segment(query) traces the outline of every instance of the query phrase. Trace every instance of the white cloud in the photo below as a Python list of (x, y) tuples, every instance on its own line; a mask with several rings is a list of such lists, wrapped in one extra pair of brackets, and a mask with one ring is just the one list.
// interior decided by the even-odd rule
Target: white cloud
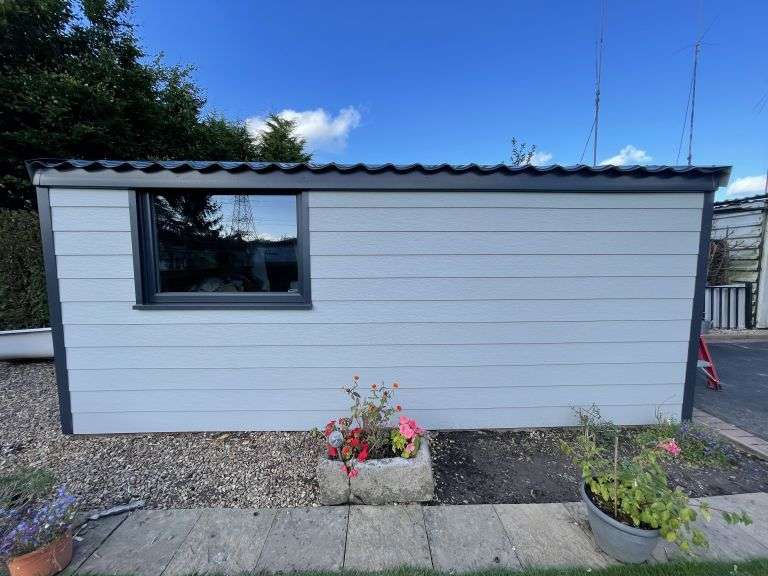
[(766, 181), (766, 175), (758, 175), (739, 178), (730, 183), (726, 191), (726, 196), (733, 197), (747, 196), (761, 194), (765, 193)]
[(529, 163), (530, 164), (539, 166), (551, 164), (551, 161), (553, 157), (553, 154), (543, 151), (536, 151), (533, 155)]
[(617, 166), (640, 164), (645, 164), (651, 161), (652, 157), (647, 152), (632, 145), (627, 145), (617, 154), (600, 162), (601, 165), (619, 165)]
[[(313, 110), (298, 111), (290, 109), (285, 109), (279, 112), (278, 116), (296, 122), (296, 134), (306, 140), (308, 148), (312, 151), (318, 151), (333, 152), (343, 150), (346, 146), (349, 133), (360, 124), (362, 114), (355, 108), (351, 106), (341, 109), (335, 117), (321, 108)], [(246, 120), (246, 125), (252, 136), (256, 137), (266, 129), (266, 117), (254, 116)]]

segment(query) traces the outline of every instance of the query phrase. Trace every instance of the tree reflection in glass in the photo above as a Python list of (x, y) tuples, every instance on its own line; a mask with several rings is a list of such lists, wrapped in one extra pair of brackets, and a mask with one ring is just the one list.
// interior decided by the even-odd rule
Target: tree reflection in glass
[(153, 202), (160, 292), (300, 292), (298, 276), (296, 204), (296, 195), (242, 194), (215, 194), (191, 191), (154, 193)]

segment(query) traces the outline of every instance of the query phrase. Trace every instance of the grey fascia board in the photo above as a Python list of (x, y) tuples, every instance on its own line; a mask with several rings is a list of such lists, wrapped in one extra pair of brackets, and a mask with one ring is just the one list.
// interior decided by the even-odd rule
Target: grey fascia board
[(637, 176), (630, 175), (618, 176), (599, 174), (516, 174), (438, 173), (432, 174), (410, 173), (406, 174), (386, 173), (372, 174), (363, 172), (346, 174), (301, 172), (295, 173), (281, 172), (259, 173), (250, 171), (205, 173), (193, 171), (178, 173), (168, 170), (152, 172), (132, 171), (121, 172), (109, 171), (38, 169), (33, 176), (35, 186), (94, 188), (241, 188), (297, 189), (308, 190), (408, 190), (561, 191), (648, 192), (711, 192), (728, 181), (728, 175), (707, 174), (664, 176), (649, 175)]

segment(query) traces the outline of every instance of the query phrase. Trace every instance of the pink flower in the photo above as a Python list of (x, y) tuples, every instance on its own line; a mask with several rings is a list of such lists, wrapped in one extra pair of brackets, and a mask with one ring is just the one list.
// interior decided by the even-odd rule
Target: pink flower
[(354, 478), (358, 476), (359, 472), (356, 468), (351, 468), (349, 472), (348, 473), (348, 477), (350, 478)]
[(415, 435), (420, 435), (425, 431), (419, 427), (415, 420), (407, 418), (406, 416), (401, 416), (399, 420), (399, 431), (401, 435), (410, 441)]
[(681, 449), (677, 443), (675, 439), (669, 439), (659, 443), (659, 447), (667, 452), (673, 456), (677, 456), (681, 453)]
[(408, 453), (413, 453), (415, 450), (415, 446), (413, 441), (409, 442), (405, 449)]

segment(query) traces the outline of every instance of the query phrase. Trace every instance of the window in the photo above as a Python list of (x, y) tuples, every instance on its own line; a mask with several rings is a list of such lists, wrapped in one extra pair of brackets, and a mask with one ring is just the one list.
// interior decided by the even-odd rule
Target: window
[(310, 306), (306, 204), (303, 193), (191, 190), (137, 191), (135, 205), (134, 240), (137, 298), (137, 307), (202, 308), (208, 307), (305, 308)]

